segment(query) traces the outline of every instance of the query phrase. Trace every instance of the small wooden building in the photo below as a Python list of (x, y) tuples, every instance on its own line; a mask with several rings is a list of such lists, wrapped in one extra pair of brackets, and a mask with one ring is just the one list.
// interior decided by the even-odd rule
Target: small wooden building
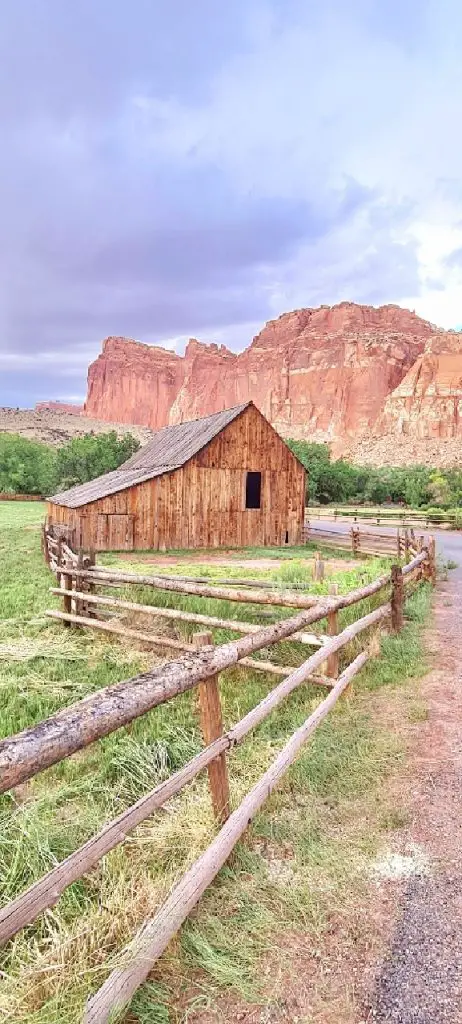
[(75, 544), (95, 551), (147, 549), (157, 550), (210, 547), (298, 544), (302, 539), (305, 497), (305, 469), (254, 403), (250, 402), (204, 418), (163, 428), (155, 434), (151, 441), (117, 470), (58, 494), (48, 501), (48, 519), (51, 524), (64, 524), (70, 531)]

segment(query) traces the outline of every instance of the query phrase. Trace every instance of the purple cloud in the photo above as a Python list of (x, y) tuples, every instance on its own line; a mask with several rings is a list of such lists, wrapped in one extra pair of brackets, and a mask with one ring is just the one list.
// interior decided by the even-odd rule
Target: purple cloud
[(457, 185), (462, 147), (455, 131), (448, 135), (445, 119), (455, 124), (459, 67), (454, 45), (462, 19), (457, 0), (389, 0), (316, 3), (312, 0), (239, 0), (224, 6), (212, 0), (173, 0), (166, 6), (146, 0), (83, 0), (74, 6), (55, 0), (5, 0), (0, 9), (0, 117), (1, 121), (0, 206), (3, 245), (0, 254), (0, 365), (3, 385), (0, 403), (25, 405), (42, 398), (84, 394), (86, 364), (98, 354), (101, 338), (112, 332), (166, 344), (189, 335), (223, 339), (235, 349), (244, 345), (260, 322), (290, 308), (349, 299), (366, 302), (406, 301), (431, 319), (434, 308), (450, 324), (459, 287), (462, 199)]

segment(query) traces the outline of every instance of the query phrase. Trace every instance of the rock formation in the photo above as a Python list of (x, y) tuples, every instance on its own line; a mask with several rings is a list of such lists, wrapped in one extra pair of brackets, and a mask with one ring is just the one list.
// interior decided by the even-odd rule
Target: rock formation
[(356, 448), (358, 440), (374, 437), (462, 438), (462, 334), (441, 331), (412, 312), (393, 305), (377, 308), (344, 302), (336, 306), (296, 310), (268, 323), (247, 348), (237, 355), (223, 346), (190, 340), (183, 357), (158, 346), (150, 346), (122, 338), (107, 338), (102, 353), (89, 368), (85, 414), (103, 420), (136, 423), (154, 428), (211, 413), (252, 398), (282, 435), (331, 442), (336, 455)]
[(439, 332), (429, 339), (422, 355), (418, 358), (395, 390), (390, 394), (385, 403), (383, 415), (379, 417), (375, 430), (376, 434), (391, 433), (398, 437), (404, 435), (416, 438), (441, 439), (462, 438), (462, 334), (451, 332)]
[(48, 412), (63, 413), (73, 415), (82, 415), (84, 410), (84, 406), (71, 403), (62, 402), (58, 400), (51, 400), (36, 403), (35, 407), (35, 411), (39, 413)]
[(120, 337), (109, 337), (103, 343), (102, 353), (89, 368), (87, 399), (85, 405), (85, 414), (95, 418), (128, 423), (135, 423), (156, 429), (169, 423), (170, 410), (175, 400), (183, 378), (183, 360), (174, 353), (157, 346), (150, 346)]

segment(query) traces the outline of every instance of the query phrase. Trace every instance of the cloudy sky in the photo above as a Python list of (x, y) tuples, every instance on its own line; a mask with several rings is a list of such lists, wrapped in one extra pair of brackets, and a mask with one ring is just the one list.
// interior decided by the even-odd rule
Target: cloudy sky
[(443, 327), (462, 325), (462, 4), (456, 0), (185, 0), (0, 0), (0, 222), (3, 230), (0, 254), (0, 404), (27, 406), (43, 398), (78, 399), (84, 397), (86, 369), (107, 334), (120, 334), (182, 350), (188, 335), (243, 348), (265, 320), (292, 308), (349, 300), (375, 304), (397, 301)]

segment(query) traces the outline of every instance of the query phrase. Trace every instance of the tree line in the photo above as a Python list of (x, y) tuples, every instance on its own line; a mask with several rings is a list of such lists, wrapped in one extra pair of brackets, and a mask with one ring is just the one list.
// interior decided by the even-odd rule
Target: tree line
[[(342, 459), (332, 460), (328, 445), (288, 439), (287, 444), (308, 470), (308, 497), (311, 502), (323, 504), (365, 503), (380, 504), (390, 502), (423, 509), (453, 509), (462, 506), (462, 469), (433, 469), (422, 466), (376, 468), (354, 465)], [(120, 439), (114, 430), (104, 434), (90, 434), (74, 439), (57, 448), (13, 434), (0, 433), (0, 492), (16, 494), (33, 494), (48, 496), (118, 468), (140, 447), (139, 441), (128, 433)]]
[(139, 441), (128, 433), (120, 439), (115, 431), (97, 435), (92, 433), (75, 438), (58, 448), (17, 435), (5, 433), (0, 434), (0, 492), (7, 493), (49, 496), (57, 492), (88, 481), (102, 474), (116, 469), (140, 448)]
[(380, 505), (389, 502), (424, 509), (456, 509), (462, 505), (462, 470), (432, 468), (416, 465), (405, 467), (374, 467), (354, 465), (342, 459), (332, 460), (328, 445), (288, 439), (287, 444), (308, 470), (308, 493), (310, 502), (322, 504), (361, 504), (368, 503)]

